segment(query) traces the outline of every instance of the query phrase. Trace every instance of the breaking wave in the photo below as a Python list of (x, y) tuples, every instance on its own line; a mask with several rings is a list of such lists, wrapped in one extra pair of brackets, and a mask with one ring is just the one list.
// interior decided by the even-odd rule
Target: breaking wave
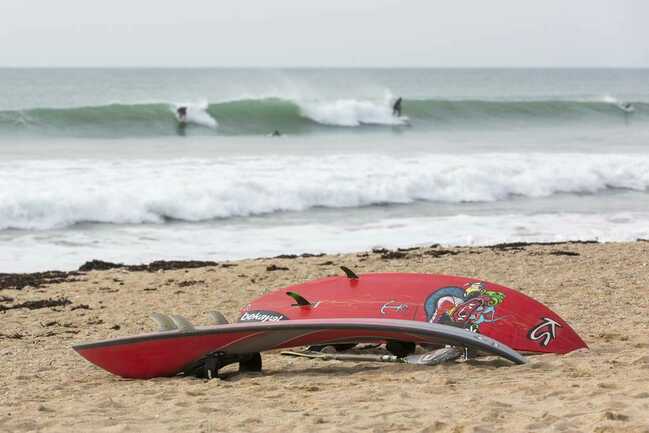
[[(403, 104), (404, 118), (393, 117), (389, 98), (373, 100), (341, 99), (337, 100), (291, 100), (276, 98), (266, 98), (195, 104), (179, 103), (115, 104), (87, 107), (63, 108), (40, 108), (0, 111), (0, 134), (25, 134), (94, 137), (116, 137), (173, 135), (179, 133), (174, 111), (178, 106), (188, 105), (190, 125), (186, 132), (193, 134), (245, 135), (264, 134), (277, 129), (285, 133), (297, 135), (339, 130), (355, 131), (370, 128), (411, 126), (418, 129), (435, 128), (507, 127), (533, 125), (546, 125), (551, 126), (573, 122), (582, 122), (597, 125), (623, 122), (626, 115), (614, 98), (589, 101), (544, 101), (424, 100), (405, 100)], [(635, 121), (649, 122), (649, 103), (634, 103), (635, 111), (632, 115)]]
[(15, 161), (0, 163), (0, 229), (48, 229), (65, 227), (84, 222), (123, 224), (159, 224), (173, 219), (193, 222), (317, 208), (351, 208), (377, 205), (406, 204), (420, 201), (448, 203), (505, 201), (515, 197), (545, 197), (560, 193), (577, 194), (596, 194), (613, 189), (645, 191), (649, 188), (649, 155), (571, 154), (486, 154), (465, 155), (422, 155), (410, 158), (371, 154), (355, 155), (244, 157), (208, 159), (101, 161), (97, 160)]

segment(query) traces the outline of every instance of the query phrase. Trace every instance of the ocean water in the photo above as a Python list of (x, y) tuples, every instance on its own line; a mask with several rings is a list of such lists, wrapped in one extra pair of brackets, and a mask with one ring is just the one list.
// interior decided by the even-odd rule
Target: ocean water
[[(133, 263), (162, 259), (230, 259), (291, 253), (348, 252), (379, 246), (392, 247), (433, 244), (476, 245), (511, 241), (603, 240), (618, 241), (649, 237), (649, 70), (585, 69), (193, 69), (0, 69), (0, 272), (73, 269), (90, 258)], [(178, 106), (188, 106), (188, 124), (180, 127), (174, 113)], [(402, 117), (393, 117), (391, 104), (398, 95), (404, 99)], [(620, 108), (623, 101), (633, 104), (633, 113)]]

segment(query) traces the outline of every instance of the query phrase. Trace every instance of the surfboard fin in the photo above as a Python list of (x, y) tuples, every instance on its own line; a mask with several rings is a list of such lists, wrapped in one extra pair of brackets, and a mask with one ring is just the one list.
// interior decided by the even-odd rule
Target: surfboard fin
[(347, 267), (345, 266), (340, 266), (341, 270), (346, 274), (347, 278), (352, 279), (359, 279), (358, 275), (353, 271)]
[(173, 322), (176, 326), (179, 331), (191, 331), (195, 330), (194, 326), (185, 318), (183, 316), (177, 315), (171, 315), (170, 317)]
[(168, 331), (177, 330), (177, 327), (173, 320), (168, 316), (160, 313), (154, 312), (149, 317), (156, 322), (159, 331)]
[(208, 314), (213, 324), (218, 325), (227, 324), (229, 323), (225, 316), (220, 312), (218, 311), (212, 311), (208, 312)]
[(289, 291), (285, 293), (295, 300), (296, 304), (292, 304), (292, 306), (312, 306), (313, 304), (309, 301), (297, 293)]

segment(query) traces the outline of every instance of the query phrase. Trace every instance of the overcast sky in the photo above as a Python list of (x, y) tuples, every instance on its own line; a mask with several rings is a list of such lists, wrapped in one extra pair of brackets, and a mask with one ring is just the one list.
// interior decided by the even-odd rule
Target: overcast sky
[(441, 66), (561, 66), (649, 67), (649, 1), (643, 0), (248, 0), (221, 1), (211, 0), (0, 0), (0, 66)]

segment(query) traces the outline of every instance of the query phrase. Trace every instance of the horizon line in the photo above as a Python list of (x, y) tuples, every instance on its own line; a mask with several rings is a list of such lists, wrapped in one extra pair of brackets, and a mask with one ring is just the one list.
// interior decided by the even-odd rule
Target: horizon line
[(281, 66), (261, 65), (187, 65), (183, 66), (177, 65), (174, 66), (170, 65), (0, 65), (0, 69), (552, 69), (556, 70), (565, 69), (617, 69), (640, 70), (649, 69), (649, 65), (645, 66), (550, 66), (537, 65), (521, 66), (438, 66), (424, 65), (392, 66), (381, 65), (358, 66), (330, 65), (311, 66), (309, 65), (285, 65)]

